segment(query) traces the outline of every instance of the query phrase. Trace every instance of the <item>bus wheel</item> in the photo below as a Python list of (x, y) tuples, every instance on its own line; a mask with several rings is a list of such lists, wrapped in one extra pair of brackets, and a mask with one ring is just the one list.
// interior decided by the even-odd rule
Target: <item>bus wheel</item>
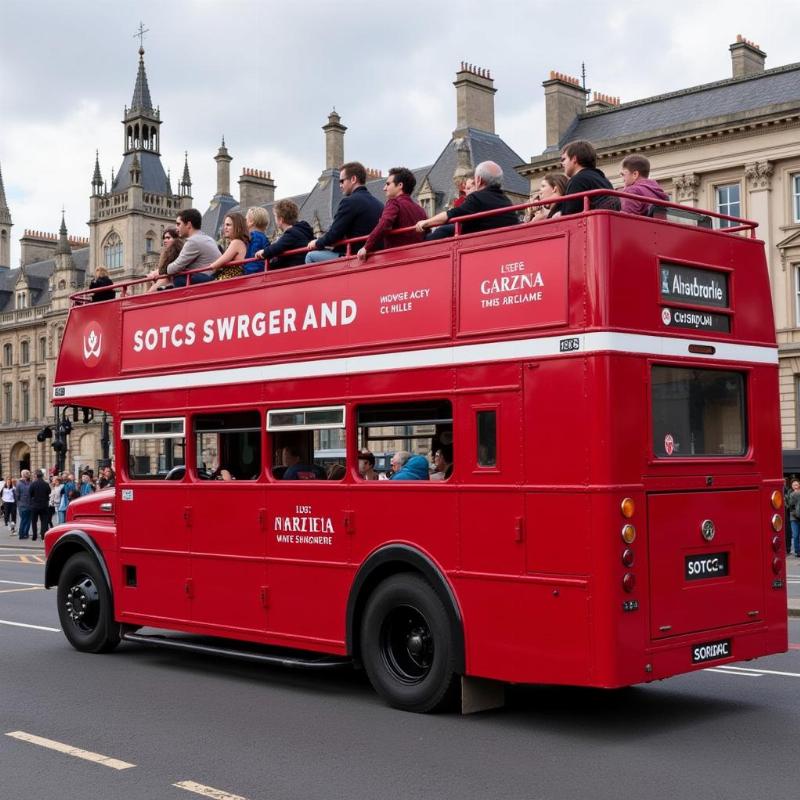
[(360, 641), (362, 662), (373, 687), (390, 705), (408, 711), (429, 712), (443, 705), (449, 698), (451, 687), (458, 686), (454, 679), (454, 646), (447, 612), (441, 600), (425, 580), (414, 574), (402, 573), (389, 578), (378, 586), (369, 598), (362, 620)]
[(79, 651), (98, 653), (112, 651), (120, 641), (118, 627), (114, 624), (110, 591), (99, 567), (94, 559), (86, 553), (77, 553), (68, 559), (60, 574), (57, 590), (58, 613), (62, 628), (69, 642)]

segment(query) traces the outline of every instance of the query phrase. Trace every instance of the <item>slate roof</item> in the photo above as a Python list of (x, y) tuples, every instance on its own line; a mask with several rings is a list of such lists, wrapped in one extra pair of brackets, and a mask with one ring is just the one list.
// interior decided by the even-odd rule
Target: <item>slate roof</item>
[(209, 206), (203, 214), (202, 221), (201, 230), (216, 240), (222, 227), (226, 215), (232, 211), (239, 209), (239, 203), (230, 195), (220, 195), (218, 194), (213, 197)]
[[(495, 161), (504, 170), (503, 188), (511, 192), (528, 196), (530, 189), (529, 180), (522, 178), (514, 169), (523, 159), (504, 142), (498, 135), (469, 128), (463, 139), (469, 150), (473, 167), (485, 160)], [(444, 149), (426, 175), (432, 189), (438, 193), (443, 192), (447, 201), (453, 193), (453, 175), (458, 164), (458, 142), (452, 139)]]
[(112, 184), (111, 193), (126, 191), (131, 185), (130, 170), (135, 156), (139, 157), (141, 175), (141, 184), (144, 191), (163, 195), (168, 193), (168, 180), (159, 156), (155, 153), (141, 150), (126, 154)]
[(627, 103), (611, 109), (604, 109), (578, 115), (557, 146), (549, 148), (544, 153), (551, 153), (570, 141), (577, 139), (587, 139), (595, 144), (620, 138), (632, 137), (641, 138), (645, 135), (666, 128), (673, 130), (734, 115), (752, 118), (767, 107), (789, 103), (796, 106), (800, 99), (800, 62), (751, 75), (728, 79)]
[[(51, 300), (49, 282), (55, 267), (55, 258), (29, 264), (24, 268), (27, 284), (31, 292), (30, 307), (40, 307), (49, 304)], [(20, 268), (0, 270), (0, 313), (15, 310), (14, 293), (20, 272)], [(77, 286), (82, 286), (84, 282), (89, 259), (89, 247), (84, 247), (72, 251), (73, 262), (77, 273)]]

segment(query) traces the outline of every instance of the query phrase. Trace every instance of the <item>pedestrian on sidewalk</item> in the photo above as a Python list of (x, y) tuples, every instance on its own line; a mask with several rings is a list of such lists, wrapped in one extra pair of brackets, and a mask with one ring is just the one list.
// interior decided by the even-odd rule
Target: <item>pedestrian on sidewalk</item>
[(16, 535), (16, 500), (14, 488), (16, 482), (11, 478), (6, 477), (2, 490), (2, 509), (5, 527), (10, 527), (10, 535)]
[(794, 553), (796, 557), (800, 557), (800, 481), (794, 479), (791, 484), (792, 490), (789, 500), (790, 508), (790, 518), (792, 533)]
[(15, 489), (15, 493), (17, 508), (19, 515), (19, 540), (29, 539), (31, 519), (30, 490), (31, 486), (31, 474), (29, 470), (23, 469), (20, 474), (20, 478), (17, 482)]
[(56, 475), (51, 478), (51, 492), (49, 500), (49, 522), (48, 529), (55, 524), (56, 514), (60, 504), (61, 496), (63, 489), (61, 478)]
[(41, 538), (43, 539), (48, 527), (49, 513), (49, 501), (51, 490), (49, 483), (44, 480), (44, 472), (39, 468), (35, 473), (35, 480), (31, 483), (30, 490), (30, 501), (32, 525), (32, 541), (36, 541), (38, 536), (39, 522), (41, 526)]

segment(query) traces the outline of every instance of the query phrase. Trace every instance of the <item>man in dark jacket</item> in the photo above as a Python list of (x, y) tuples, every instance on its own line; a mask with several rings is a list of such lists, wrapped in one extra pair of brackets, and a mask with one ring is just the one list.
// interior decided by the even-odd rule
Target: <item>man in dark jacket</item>
[[(561, 162), (564, 173), (569, 180), (565, 194), (569, 195), (599, 189), (614, 189), (603, 172), (595, 167), (597, 158), (594, 146), (586, 140), (577, 140), (568, 144), (562, 149)], [(619, 211), (620, 205), (618, 198), (599, 195), (590, 197), (589, 209), (606, 208)], [(584, 207), (584, 198), (565, 200), (558, 204), (562, 215), (581, 213)]]
[[(306, 253), (305, 249), (310, 241), (314, 238), (313, 231), (309, 223), (303, 220), (298, 220), (299, 214), (299, 208), (295, 202), (289, 199), (278, 200), (273, 207), (276, 225), (281, 232), (281, 236), (274, 242), (262, 250), (255, 253), (255, 257), (265, 259), (265, 267), (269, 270), (301, 265), (305, 262)], [(284, 256), (280, 254), (297, 249), (302, 249), (302, 252)]]
[(51, 492), (51, 488), (48, 482), (44, 480), (44, 474), (42, 470), (36, 470), (34, 480), (30, 486), (30, 503), (32, 518), (32, 523), (31, 527), (32, 533), (31, 537), (33, 541), (37, 541), (38, 523), (41, 522), (41, 535), (43, 540), (49, 521), (49, 497)]
[[(444, 224), (460, 217), (491, 210), (498, 210), (512, 206), (511, 202), (502, 190), (503, 171), (501, 167), (493, 161), (486, 161), (476, 165), (474, 177), (475, 190), (467, 196), (462, 204), (420, 222), (416, 226), (417, 231), (422, 232), (435, 226), (439, 226), (428, 238), (428, 240), (445, 238), (454, 235), (455, 224)], [(461, 227), (461, 232), (466, 234), (518, 224), (520, 220), (516, 213), (511, 211), (504, 211), (497, 214), (465, 222)]]
[(342, 194), (333, 222), (327, 232), (307, 245), (308, 253), (305, 259), (306, 264), (338, 258), (345, 254), (347, 246), (340, 246), (332, 250), (325, 250), (341, 240), (368, 235), (376, 225), (382, 213), (383, 205), (369, 193), (365, 185), (367, 177), (365, 167), (357, 162), (348, 162), (340, 168), (339, 183)]
[(30, 490), (32, 485), (30, 480), (31, 474), (29, 470), (23, 469), (20, 474), (20, 478), (17, 482), (15, 489), (16, 503), (20, 521), (19, 526), (19, 540), (28, 539), (29, 535), (31, 520), (31, 505)]

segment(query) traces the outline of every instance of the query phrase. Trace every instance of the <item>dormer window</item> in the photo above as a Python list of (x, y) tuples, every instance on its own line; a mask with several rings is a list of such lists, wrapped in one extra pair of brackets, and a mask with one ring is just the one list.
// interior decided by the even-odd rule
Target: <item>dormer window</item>
[(28, 290), (21, 290), (16, 293), (16, 309), (24, 309), (28, 307)]

